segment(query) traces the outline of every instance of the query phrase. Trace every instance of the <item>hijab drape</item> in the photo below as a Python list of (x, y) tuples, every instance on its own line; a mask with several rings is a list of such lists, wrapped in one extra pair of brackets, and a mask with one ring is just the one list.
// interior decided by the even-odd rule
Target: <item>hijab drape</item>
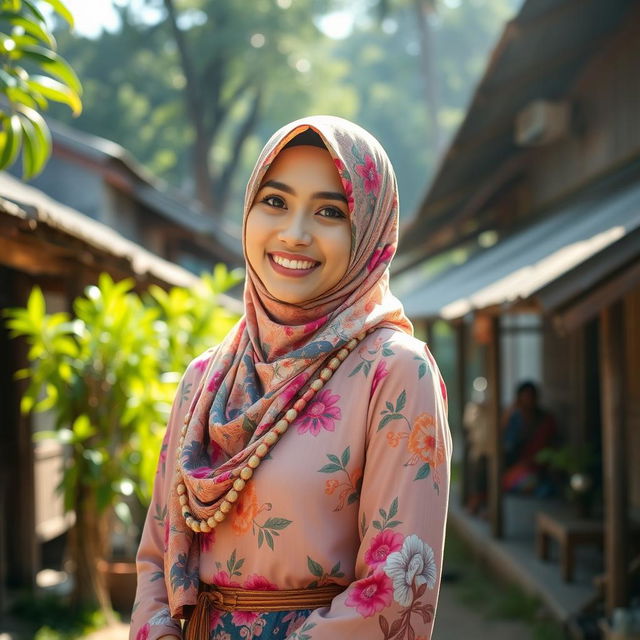
[[(344, 119), (327, 116), (313, 116), (290, 123), (275, 133), (262, 150), (247, 185), (244, 204), (243, 239), (245, 235), (247, 215), (266, 172), (278, 153), (289, 141), (309, 128), (319, 134), (333, 159), (348, 200), (351, 228), (351, 251), (348, 269), (340, 282), (317, 298), (298, 305), (282, 302), (271, 296), (248, 263), (244, 294), (244, 315), (217, 348), (213, 350), (191, 404), (192, 413), (185, 436), (185, 446), (178, 464), (187, 490), (189, 509), (198, 519), (211, 516), (234, 481), (237, 473), (281, 415), (330, 357), (354, 337), (373, 327), (391, 327), (412, 334), (412, 327), (399, 302), (389, 291), (389, 263), (396, 250), (398, 230), (398, 199), (396, 178), (387, 155), (374, 137), (358, 126)], [(185, 523), (174, 482), (168, 500), (169, 535), (165, 557), (165, 574), (170, 610), (173, 617), (183, 617), (183, 607), (197, 603), (199, 547), (197, 536)], [(282, 437), (296, 437), (290, 431)]]

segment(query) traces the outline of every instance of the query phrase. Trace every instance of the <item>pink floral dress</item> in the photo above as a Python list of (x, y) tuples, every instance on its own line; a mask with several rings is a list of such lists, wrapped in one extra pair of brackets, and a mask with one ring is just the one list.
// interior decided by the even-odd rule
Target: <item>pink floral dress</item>
[[(333, 599), (331, 606), (303, 612), (215, 612), (209, 633), (212, 640), (263, 638), (295, 640), (431, 639), (441, 577), (452, 443), (448, 426), (446, 389), (436, 364), (424, 343), (400, 331), (382, 327), (368, 336), (346, 359), (322, 391), (318, 393), (270, 453), (242, 493), (229, 518), (209, 534), (199, 534), (200, 554), (199, 579), (208, 583), (258, 589), (308, 588), (335, 582), (345, 590)], [(153, 640), (165, 634), (182, 636), (180, 623), (169, 616), (163, 556), (169, 534), (166, 499), (173, 477), (178, 431), (212, 350), (208, 350), (190, 364), (182, 379), (174, 403), (158, 467), (154, 492), (137, 558), (139, 581), (130, 634), (135, 640)]]

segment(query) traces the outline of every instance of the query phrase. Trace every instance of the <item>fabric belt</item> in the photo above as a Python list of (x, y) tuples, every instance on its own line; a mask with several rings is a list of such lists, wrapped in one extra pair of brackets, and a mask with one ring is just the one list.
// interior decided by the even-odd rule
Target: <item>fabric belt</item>
[(223, 611), (240, 611), (265, 612), (312, 609), (330, 605), (334, 597), (344, 591), (345, 587), (334, 584), (309, 589), (255, 590), (218, 586), (201, 583), (197, 603), (184, 631), (185, 640), (204, 640), (209, 638), (210, 613), (212, 609)]

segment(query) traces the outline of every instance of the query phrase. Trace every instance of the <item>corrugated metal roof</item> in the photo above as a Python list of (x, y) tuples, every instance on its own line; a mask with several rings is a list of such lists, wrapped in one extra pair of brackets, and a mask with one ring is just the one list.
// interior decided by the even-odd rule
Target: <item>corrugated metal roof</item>
[(410, 264), (423, 257), (425, 252), (433, 250), (428, 244), (433, 231), (443, 225), (451, 225), (482, 182), (510, 158), (524, 152), (514, 142), (513, 128), (516, 114), (534, 99), (557, 99), (563, 96), (568, 86), (592, 55), (600, 42), (618, 26), (631, 6), (635, 4), (633, 0), (527, 0), (514, 20), (508, 23), (492, 55), (461, 125), (441, 162), (415, 219), (403, 229), (399, 247), (401, 262)]
[[(576, 198), (562, 209), (520, 232), (475, 255), (464, 264), (425, 281), (421, 274), (425, 265), (407, 271), (392, 280), (392, 290), (401, 299), (408, 315), (415, 318), (441, 317), (451, 319), (462, 316), (471, 311), (498, 305), (508, 305), (529, 298), (606, 249), (611, 248), (640, 229), (640, 182), (634, 181), (615, 191), (592, 191), (581, 198)], [(640, 242), (635, 245), (635, 256), (640, 255)], [(552, 304), (561, 303), (556, 294)]]
[[(199, 279), (189, 271), (152, 253), (122, 236), (112, 228), (52, 199), (41, 191), (27, 185), (5, 172), (0, 172), (0, 211), (17, 218), (33, 220), (81, 241), (93, 249), (117, 258), (122, 258), (129, 262), (133, 274), (141, 276), (147, 273), (170, 285), (189, 287), (194, 286)], [(223, 294), (220, 301), (228, 308), (238, 312), (242, 311), (242, 303)], [(11, 202), (16, 206), (6, 206)]]

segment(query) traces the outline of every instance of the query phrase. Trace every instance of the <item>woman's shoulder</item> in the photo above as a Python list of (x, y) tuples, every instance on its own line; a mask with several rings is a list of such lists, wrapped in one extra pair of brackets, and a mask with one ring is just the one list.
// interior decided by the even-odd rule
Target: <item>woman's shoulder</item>
[(398, 366), (406, 365), (409, 361), (420, 360), (427, 361), (433, 359), (425, 342), (412, 335), (406, 333), (397, 329), (387, 327), (383, 327), (376, 330), (367, 336), (363, 342), (363, 346), (374, 352), (379, 352), (381, 357), (388, 358), (390, 364), (393, 362)]

